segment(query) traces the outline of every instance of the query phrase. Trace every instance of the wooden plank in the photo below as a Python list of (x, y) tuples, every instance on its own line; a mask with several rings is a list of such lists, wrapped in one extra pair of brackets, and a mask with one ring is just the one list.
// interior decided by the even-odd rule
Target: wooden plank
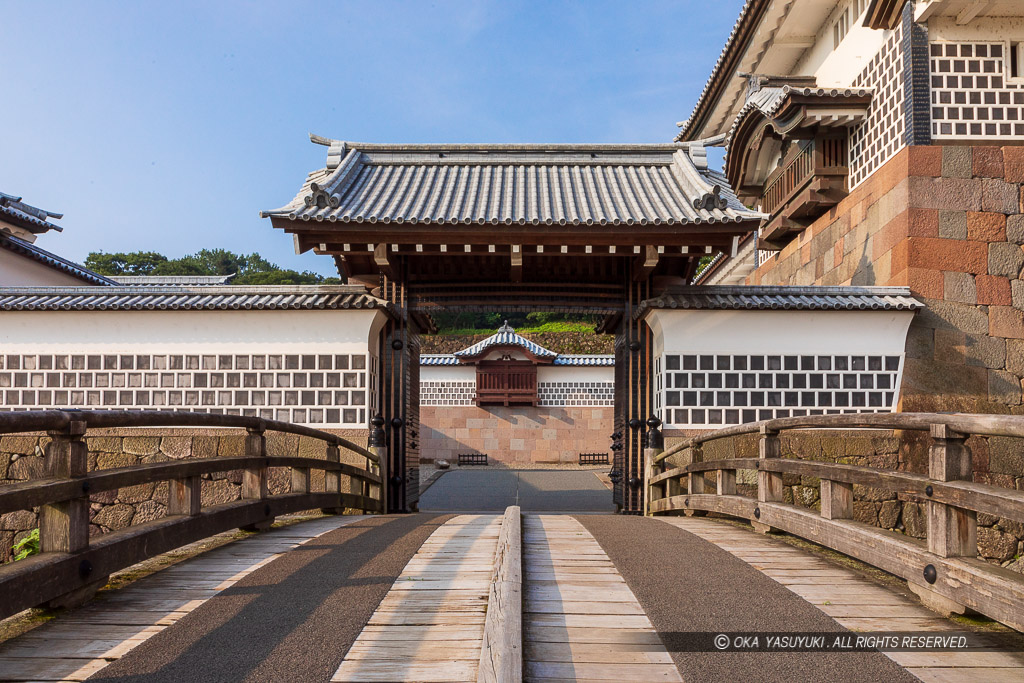
[(406, 566), (359, 635), (335, 673), (333, 681), (419, 681), (476, 680), (488, 611), (488, 599), (494, 575), (494, 562), (502, 521), (495, 515), (462, 515), (453, 518), (433, 532)]
[(517, 683), (523, 680), (523, 636), (522, 632), (523, 590), (521, 510), (519, 506), (512, 506), (506, 509), (501, 526), (501, 533), (496, 546), (494, 562), (494, 574), (488, 595), (486, 620), (479, 658), (477, 683)]

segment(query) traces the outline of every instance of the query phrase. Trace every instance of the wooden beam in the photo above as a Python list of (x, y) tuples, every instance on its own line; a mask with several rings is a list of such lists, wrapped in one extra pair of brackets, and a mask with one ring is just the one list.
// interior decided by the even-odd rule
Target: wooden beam
[(956, 17), (956, 25), (965, 25), (969, 23), (974, 19), (982, 12), (988, 9), (992, 3), (987, 0), (977, 0), (972, 4), (963, 9)]
[(510, 255), (510, 262), (511, 266), (510, 277), (512, 281), (517, 283), (522, 281), (523, 261), (521, 247), (518, 245), (513, 245)]
[(659, 261), (659, 254), (656, 246), (647, 245), (643, 247), (640, 254), (634, 261), (633, 280), (638, 282), (646, 280), (656, 267)]
[(375, 246), (374, 251), (374, 262), (382, 274), (394, 280), (394, 270), (389, 259), (387, 244), (382, 243)]

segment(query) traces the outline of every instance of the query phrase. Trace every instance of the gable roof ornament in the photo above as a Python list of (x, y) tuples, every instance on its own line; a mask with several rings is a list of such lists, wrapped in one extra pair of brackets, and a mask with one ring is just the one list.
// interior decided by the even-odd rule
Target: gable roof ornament
[(545, 363), (550, 363), (556, 358), (558, 354), (535, 343), (516, 333), (506, 320), (496, 333), (481, 341), (453, 354), (460, 362), (472, 362), (480, 359), (490, 349), (500, 347), (519, 347), (536, 362)]

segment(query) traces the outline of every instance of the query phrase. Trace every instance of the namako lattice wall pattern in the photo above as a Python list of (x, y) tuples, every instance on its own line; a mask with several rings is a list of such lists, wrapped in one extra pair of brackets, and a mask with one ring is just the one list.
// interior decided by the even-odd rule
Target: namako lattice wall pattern
[(717, 427), (784, 417), (863, 412), (891, 412), (895, 404), (902, 370), (901, 356), (863, 355), (666, 355), (656, 363), (656, 410), (670, 427), (681, 428)]
[(857, 186), (905, 146), (904, 77), (903, 29), (901, 25), (894, 29), (882, 48), (871, 60), (861, 74), (853, 81), (852, 88), (871, 88), (873, 92), (871, 104), (865, 121), (851, 131), (850, 144), (850, 189)]
[(934, 139), (960, 138), (1001, 139), (1024, 136), (1024, 91), (1019, 83), (1010, 82), (1006, 64), (1007, 45), (999, 42), (947, 42), (929, 44), (929, 58), (931, 77), (931, 131)]
[(367, 356), (360, 354), (289, 355), (285, 354), (234, 355), (162, 354), (68, 354), (14, 355), (0, 355), (0, 389), (3, 410), (32, 410), (61, 408), (179, 410), (251, 416), (308, 424), (362, 427), (367, 424)]

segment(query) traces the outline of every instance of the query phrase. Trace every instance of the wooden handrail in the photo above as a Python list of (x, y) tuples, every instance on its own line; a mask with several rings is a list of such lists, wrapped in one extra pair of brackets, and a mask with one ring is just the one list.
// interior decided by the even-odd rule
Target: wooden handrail
[(122, 410), (116, 411), (94, 410), (45, 410), (47, 411), (0, 412), (0, 434), (6, 434), (64, 429), (72, 420), (84, 422), (90, 428), (195, 427), (240, 428), (268, 430), (315, 438), (349, 450), (379, 465), (378, 456), (367, 449), (345, 438), (317, 429), (282, 421), (254, 417), (182, 411), (138, 411)]
[[(912, 590), (928, 602), (966, 606), (1019, 630), (1024, 630), (1024, 576), (977, 559), (977, 514), (983, 513), (1024, 523), (1024, 492), (972, 481), (971, 455), (966, 443), (970, 435), (1024, 438), (1024, 416), (953, 414), (899, 413), (895, 414), (837, 415), (786, 418), (736, 426), (692, 437), (667, 450), (661, 450), (661, 434), (648, 435), (654, 447), (647, 449), (646, 485), (648, 514), (703, 514), (709, 512), (747, 519), (760, 531), (786, 531), (857, 558), (906, 579)], [(928, 474), (881, 470), (870, 467), (784, 458), (780, 433), (785, 430), (855, 428), (930, 432)], [(855, 484), (909, 496), (928, 505), (926, 541), (922, 541), (852, 520)], [(760, 457), (704, 460), (702, 447), (706, 442), (758, 433)], [(783, 473), (817, 478), (820, 483), (820, 512), (783, 502)], [(737, 494), (737, 470), (757, 472), (757, 499)], [(689, 449), (692, 462), (665, 470), (665, 458)]]
[(1024, 416), (977, 414), (890, 413), (859, 413), (855, 414), (806, 416), (782, 418), (731, 426), (686, 438), (656, 456), (655, 462), (659, 462), (694, 446), (726, 438), (759, 433), (763, 428), (775, 431), (826, 429), (869, 429), (884, 430), (929, 431), (934, 424), (941, 424), (956, 432), (981, 436), (999, 436), (1024, 438)]
[[(109, 574), (153, 556), (236, 527), (254, 530), (268, 529), (277, 515), (318, 508), (333, 514), (351, 508), (369, 512), (383, 512), (383, 477), (379, 470), (381, 455), (328, 432), (279, 421), (248, 417), (178, 411), (65, 411), (0, 413), (0, 434), (46, 431), (50, 438), (45, 455), (47, 477), (0, 486), (0, 513), (39, 507), (40, 555), (0, 566), (0, 619), (37, 605), (64, 606), (83, 602), (105, 583)], [(245, 428), (245, 454), (237, 457), (200, 458), (87, 471), (88, 428), (159, 427), (163, 426)], [(91, 494), (168, 480), (167, 517), (89, 539), (89, 498)], [(316, 439), (326, 443), (326, 458), (268, 455), (265, 433), (268, 429)], [(203, 508), (200, 481), (204, 475), (241, 470), (241, 500)], [(286, 467), (291, 469), (291, 492), (270, 496), (267, 476), (270, 467)], [(366, 459), (366, 469), (339, 461), (342, 447)], [(342, 493), (341, 474), (362, 482), (361, 493)], [(310, 470), (324, 470), (324, 491), (311, 491)]]

